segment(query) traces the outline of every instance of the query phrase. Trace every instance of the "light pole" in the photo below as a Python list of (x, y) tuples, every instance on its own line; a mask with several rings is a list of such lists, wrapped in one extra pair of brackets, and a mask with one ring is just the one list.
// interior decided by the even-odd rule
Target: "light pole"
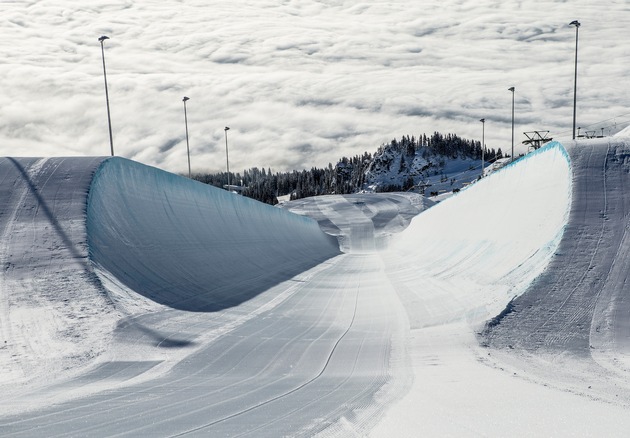
[(577, 71), (578, 49), (578, 34), (579, 28), (581, 24), (578, 20), (573, 20), (569, 25), (575, 26), (576, 32), (575, 55), (575, 59), (574, 82), (574, 93), (573, 116), (573, 141), (576, 137), (576, 114), (577, 92)]
[(191, 177), (191, 168), (190, 157), (189, 142), (189, 138), (187, 120), (187, 112), (186, 103), (189, 99), (188, 97), (184, 96), (182, 100), (183, 100), (184, 109), (185, 121), (186, 142), (187, 146), (188, 166), (189, 174), (189, 180)]
[(512, 132), (511, 145), (512, 149), (511, 154), (511, 162), (514, 161), (514, 97), (515, 87), (510, 87), (508, 90), (512, 92), (512, 127), (511, 134)]
[(230, 128), (225, 126), (224, 130), (225, 134), (226, 152), (227, 173), (228, 179), (228, 183), (227, 190), (230, 191), (230, 177), (229, 164), (228, 145), (228, 139), (227, 132)]
[(479, 120), (482, 124), (482, 143), (481, 147), (482, 151), (482, 157), (481, 174), (481, 178), (483, 178), (484, 174), (484, 160), (485, 140), (485, 118), (483, 118)]
[(107, 82), (105, 62), (104, 51), (104, 40), (109, 39), (109, 37), (104, 35), (98, 38), (101, 45), (102, 53), (103, 70), (104, 74), (105, 89), (107, 109), (108, 122), (110, 143), (111, 152), (111, 156), (114, 156), (113, 138), (112, 133), (111, 121), (109, 101), (108, 92), (108, 86)]

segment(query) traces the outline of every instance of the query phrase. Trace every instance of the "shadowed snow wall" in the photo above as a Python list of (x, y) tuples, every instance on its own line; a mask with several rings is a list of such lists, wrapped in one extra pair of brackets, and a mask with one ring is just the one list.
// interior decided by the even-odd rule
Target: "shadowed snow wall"
[(159, 303), (179, 309), (195, 311), (214, 311), (237, 305), (274, 285), (310, 268), (340, 253), (336, 240), (322, 232), (315, 221), (194, 181), (122, 158), (112, 158), (105, 161), (95, 175), (89, 195), (87, 226), (91, 260), (100, 268), (109, 272), (128, 288)]

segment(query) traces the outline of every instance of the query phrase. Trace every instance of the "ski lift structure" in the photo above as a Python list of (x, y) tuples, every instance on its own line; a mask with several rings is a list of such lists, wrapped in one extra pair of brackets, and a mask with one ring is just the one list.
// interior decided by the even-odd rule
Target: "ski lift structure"
[(554, 139), (548, 136), (550, 131), (532, 131), (528, 132), (524, 132), (524, 135), (528, 138), (521, 143), (528, 146), (528, 151), (531, 147), (535, 150), (539, 149), (541, 146), (553, 140)]
[(589, 139), (596, 138), (603, 138), (604, 136), (604, 128), (599, 128), (601, 129), (601, 133), (602, 134), (598, 135), (596, 130), (585, 131), (585, 133), (584, 134), (580, 134), (581, 127), (579, 127), (578, 130), (578, 138), (585, 138)]

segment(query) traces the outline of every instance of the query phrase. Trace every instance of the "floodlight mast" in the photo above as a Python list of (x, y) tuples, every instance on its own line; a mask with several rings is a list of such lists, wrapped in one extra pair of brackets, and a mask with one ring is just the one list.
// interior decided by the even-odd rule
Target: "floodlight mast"
[(227, 171), (228, 181), (227, 190), (230, 191), (230, 178), (229, 163), (228, 144), (228, 137), (227, 132), (230, 128), (225, 126), (224, 130), (225, 134), (226, 153), (226, 157)]
[(186, 141), (187, 147), (188, 167), (188, 171), (189, 169), (188, 175), (190, 179), (191, 177), (191, 164), (190, 159), (189, 138), (188, 128), (187, 117), (187, 113), (186, 102), (191, 99), (187, 98), (189, 97), (184, 96), (182, 100), (183, 100), (184, 109), (185, 121), (185, 125)]
[(483, 118), (479, 120), (482, 124), (482, 143), (481, 147), (482, 153), (481, 177), (482, 179), (484, 176), (484, 160), (485, 140), (485, 118)]
[(515, 87), (513, 86), (508, 89), (508, 90), (512, 92), (512, 114), (511, 121), (512, 119), (512, 124), (511, 131), (512, 129), (511, 149), (512, 147), (511, 156), (511, 161), (514, 161), (514, 99)]
[(110, 38), (104, 35), (98, 38), (101, 45), (102, 53), (102, 59), (104, 76), (105, 88), (106, 99), (107, 111), (110, 144), (111, 152), (111, 156), (114, 156), (113, 138), (112, 131), (111, 121), (109, 100), (108, 93), (108, 86), (107, 82), (105, 61), (104, 50), (104, 43), (105, 39), (106, 40)]
[(575, 50), (575, 57), (574, 80), (574, 93), (573, 116), (573, 129), (572, 133), (573, 139), (574, 141), (576, 137), (576, 114), (577, 92), (577, 73), (578, 51), (578, 32), (581, 25), (578, 20), (574, 20), (568, 25), (575, 26), (576, 31)]

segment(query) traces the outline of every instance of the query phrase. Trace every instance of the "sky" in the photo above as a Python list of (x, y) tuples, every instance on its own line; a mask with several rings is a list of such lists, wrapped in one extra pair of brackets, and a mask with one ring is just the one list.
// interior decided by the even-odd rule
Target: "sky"
[(260, 167), (281, 171), (325, 166), (341, 157), (371, 152), (396, 137), (441, 131), (481, 141), (481, 118), (485, 118), (486, 147), (511, 149), (511, 92), (507, 89), (514, 85), (515, 139), (518, 154), (524, 131), (549, 130), (552, 138), (571, 137), (576, 30), (569, 22), (580, 20), (577, 125), (607, 135), (630, 124), (630, 99), (627, 92), (626, 68), (630, 63), (630, 45), (626, 36), (630, 23), (630, 5), (624, 0), (612, 0), (602, 4), (589, 0), (549, 1), (487, 0), (393, 1), (237, 0), (228, 2), (192, 0), (95, 0), (88, 2), (65, 0), (2, 0), (0, 7), (0, 156), (88, 156), (110, 154), (100, 35), (111, 38), (104, 43), (115, 154), (173, 172), (188, 172), (183, 97), (188, 95), (187, 110), (192, 172), (218, 172), (226, 169), (226, 126), (231, 171)]

